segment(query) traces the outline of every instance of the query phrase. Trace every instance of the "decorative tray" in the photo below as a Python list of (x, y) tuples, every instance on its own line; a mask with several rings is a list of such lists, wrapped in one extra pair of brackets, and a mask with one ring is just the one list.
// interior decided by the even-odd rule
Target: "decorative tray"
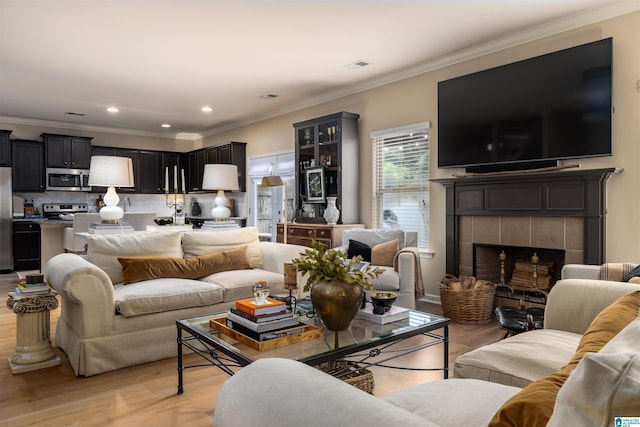
[(258, 351), (265, 351), (304, 341), (321, 337), (324, 331), (321, 328), (311, 325), (301, 323), (304, 328), (301, 333), (281, 337), (263, 341), (259, 341), (230, 328), (226, 324), (226, 316), (209, 319), (210, 327), (217, 330), (221, 333), (230, 337)]

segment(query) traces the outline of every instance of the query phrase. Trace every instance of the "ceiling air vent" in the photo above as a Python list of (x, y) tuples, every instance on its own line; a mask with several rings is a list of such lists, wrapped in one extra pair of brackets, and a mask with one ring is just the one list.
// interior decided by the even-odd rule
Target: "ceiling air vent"
[(344, 68), (351, 69), (359, 69), (367, 66), (371, 64), (370, 62), (363, 60), (359, 60), (344, 66)]
[(69, 112), (65, 112), (66, 115), (78, 116), (82, 116), (83, 117), (87, 115), (86, 113)]
[(267, 94), (259, 96), (260, 99), (271, 100), (276, 98), (280, 96), (279, 95), (273, 94)]

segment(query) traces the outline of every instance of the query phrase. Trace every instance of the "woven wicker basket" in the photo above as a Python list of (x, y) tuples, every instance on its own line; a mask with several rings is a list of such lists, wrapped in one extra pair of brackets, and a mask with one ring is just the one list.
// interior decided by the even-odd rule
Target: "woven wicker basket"
[(453, 291), (448, 288), (447, 284), (452, 281), (456, 280), (454, 276), (448, 275), (439, 282), (441, 301), (444, 316), (456, 322), (466, 324), (484, 324), (491, 321), (496, 287), (491, 282), (491, 286), (478, 289), (465, 289), (458, 291)]
[(372, 395), (375, 386), (374, 382), (373, 373), (367, 369), (361, 367), (355, 362), (343, 360), (338, 360), (334, 361), (326, 362), (316, 366), (316, 368), (364, 391)]

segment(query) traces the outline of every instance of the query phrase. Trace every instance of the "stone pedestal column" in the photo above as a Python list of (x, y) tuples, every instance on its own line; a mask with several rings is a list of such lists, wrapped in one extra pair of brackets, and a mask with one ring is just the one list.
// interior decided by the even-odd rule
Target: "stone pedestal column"
[(49, 294), (31, 295), (20, 295), (16, 293), (9, 293), (9, 298), (6, 306), (17, 314), (16, 329), (16, 347), (14, 353), (9, 357), (10, 370), (14, 374), (60, 365), (61, 361), (50, 341), (50, 310), (56, 309), (58, 305), (55, 292), (51, 291)]

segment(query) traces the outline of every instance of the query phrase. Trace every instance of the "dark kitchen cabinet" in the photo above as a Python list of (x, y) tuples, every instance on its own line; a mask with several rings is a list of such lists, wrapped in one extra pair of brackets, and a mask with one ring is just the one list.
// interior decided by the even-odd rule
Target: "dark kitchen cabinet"
[(11, 166), (11, 146), (10, 135), (12, 131), (8, 130), (0, 130), (0, 167)]
[(139, 153), (139, 174), (138, 174), (140, 182), (138, 186), (140, 193), (155, 194), (164, 193), (164, 187), (162, 163), (162, 153), (157, 151), (146, 151), (140, 150)]
[[(139, 168), (140, 170), (139, 161), (140, 156), (138, 150), (110, 147), (96, 146), (92, 148), (92, 156), (109, 156), (128, 157), (132, 159), (132, 163), (134, 179), (134, 187), (117, 187), (117, 193), (139, 193), (140, 179)], [(107, 191), (106, 187), (92, 186), (92, 192), (103, 193)]]
[(134, 181), (134, 187), (119, 187), (117, 192), (126, 193), (140, 193), (140, 184), (141, 180), (140, 175), (140, 162), (139, 164), (140, 155), (138, 150), (128, 149), (123, 149), (117, 148), (115, 155), (119, 157), (127, 157), (131, 158), (132, 162)]
[(13, 222), (13, 267), (15, 271), (36, 270), (40, 270), (41, 266), (41, 241), (40, 224), (33, 222)]
[(44, 144), (39, 141), (25, 140), (13, 140), (11, 144), (12, 168), (12, 187), (13, 191), (29, 192), (43, 192), (45, 189), (44, 148)]
[(187, 162), (181, 153), (171, 152), (161, 152), (162, 164), (161, 186), (164, 193), (166, 182), (165, 183), (167, 171), (169, 177), (169, 181), (167, 189), (169, 193), (173, 193), (173, 178), (174, 170), (178, 170), (178, 191), (182, 192), (182, 170), (184, 170), (185, 176), (185, 189), (188, 190), (187, 180), (188, 182), (188, 167), (186, 167)]
[(89, 169), (92, 152), (91, 139), (93, 138), (51, 134), (43, 133), (41, 136), (45, 144), (46, 158), (46, 167), (55, 168)]
[(188, 153), (188, 178), (187, 183), (188, 185), (187, 190), (188, 192), (201, 191), (204, 168), (207, 158), (207, 151), (202, 149)]
[[(187, 192), (195, 192), (202, 191), (202, 181), (205, 164), (212, 163), (233, 164), (237, 165), (240, 192), (246, 192), (246, 143), (240, 142), (230, 142), (217, 146), (209, 147), (186, 153), (146, 150), (124, 149), (112, 147), (96, 146), (92, 147), (92, 156), (122, 156), (132, 158), (134, 173), (135, 187), (130, 189), (124, 188), (119, 189), (119, 192), (132, 192), (152, 194), (160, 194), (165, 192), (167, 167), (169, 174), (169, 192), (174, 193), (174, 167), (177, 168), (178, 178), (178, 191), (182, 192), (182, 170), (184, 170), (185, 178), (185, 188)], [(92, 187), (92, 192), (105, 192), (107, 188), (99, 187)]]

